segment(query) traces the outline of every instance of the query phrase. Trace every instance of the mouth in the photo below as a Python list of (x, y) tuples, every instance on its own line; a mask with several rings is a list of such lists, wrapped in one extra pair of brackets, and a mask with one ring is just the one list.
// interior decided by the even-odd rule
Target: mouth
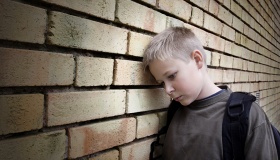
[(182, 96), (180, 96), (173, 99), (176, 101), (180, 101), (182, 98)]

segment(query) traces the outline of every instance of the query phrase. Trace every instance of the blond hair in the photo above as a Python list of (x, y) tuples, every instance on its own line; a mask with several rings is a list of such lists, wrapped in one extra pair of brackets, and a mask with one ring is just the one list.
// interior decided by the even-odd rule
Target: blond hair
[(174, 58), (181, 59), (187, 62), (189, 62), (191, 55), (191, 53), (195, 50), (199, 50), (202, 54), (205, 62), (206, 64), (206, 57), (205, 52), (201, 43), (199, 40), (191, 30), (183, 27), (171, 27), (156, 35), (149, 44), (146, 49), (144, 53), (143, 61), (144, 69), (147, 69), (149, 65), (152, 61), (156, 59), (159, 60), (165, 60), (168, 58)]

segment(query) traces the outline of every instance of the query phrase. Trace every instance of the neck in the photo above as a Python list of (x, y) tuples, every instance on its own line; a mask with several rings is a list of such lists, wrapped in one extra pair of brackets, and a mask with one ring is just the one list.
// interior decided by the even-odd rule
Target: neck
[(200, 93), (197, 99), (198, 100), (208, 97), (212, 95), (221, 90), (219, 87), (214, 84), (208, 75), (206, 76), (205, 77), (204, 84)]

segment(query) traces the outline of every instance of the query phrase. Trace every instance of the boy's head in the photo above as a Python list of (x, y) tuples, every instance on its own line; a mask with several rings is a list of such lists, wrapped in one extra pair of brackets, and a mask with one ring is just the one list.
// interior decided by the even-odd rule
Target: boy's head
[(183, 27), (172, 27), (165, 30), (154, 37), (147, 47), (144, 54), (143, 60), (144, 68), (147, 69), (152, 61), (156, 59), (159, 60), (164, 60), (168, 58), (172, 58), (179, 59), (183, 60), (188, 63), (190, 59), (191, 55), (194, 50), (199, 50), (201, 53), (203, 57), (204, 61), (205, 64), (206, 62), (206, 57), (205, 52), (201, 43), (199, 40), (191, 30)]
[[(179, 27), (174, 27), (166, 30), (160, 33), (154, 37), (148, 46), (145, 52), (143, 61), (145, 68), (149, 68), (149, 70), (152, 74), (158, 83), (162, 84), (167, 94), (172, 98), (179, 102), (183, 105), (187, 105), (191, 103), (195, 100), (203, 98), (208, 95), (209, 95), (209, 91), (213, 91), (212, 83), (208, 79), (206, 75), (206, 70), (205, 55), (203, 47), (201, 43), (191, 30), (185, 28)], [(208, 89), (210, 85), (211, 89)]]

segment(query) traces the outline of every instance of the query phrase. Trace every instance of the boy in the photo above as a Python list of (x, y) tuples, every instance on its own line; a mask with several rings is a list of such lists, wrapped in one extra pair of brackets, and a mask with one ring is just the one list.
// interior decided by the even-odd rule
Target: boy
[[(163, 151), (163, 159), (170, 160), (223, 160), (222, 131), (222, 123), (225, 110), (225, 106), (231, 92), (229, 89), (221, 89), (214, 84), (207, 73), (206, 57), (203, 47), (201, 43), (191, 30), (180, 27), (172, 27), (156, 35), (152, 40), (145, 51), (143, 62), (145, 68), (149, 70), (158, 83), (162, 84), (166, 92), (174, 101), (178, 101), (182, 105), (177, 111), (174, 116), (166, 134)], [(277, 160), (277, 152), (275, 147), (273, 134), (268, 120), (265, 114), (257, 104), (253, 102), (250, 113), (248, 132), (244, 152), (247, 160)]]

